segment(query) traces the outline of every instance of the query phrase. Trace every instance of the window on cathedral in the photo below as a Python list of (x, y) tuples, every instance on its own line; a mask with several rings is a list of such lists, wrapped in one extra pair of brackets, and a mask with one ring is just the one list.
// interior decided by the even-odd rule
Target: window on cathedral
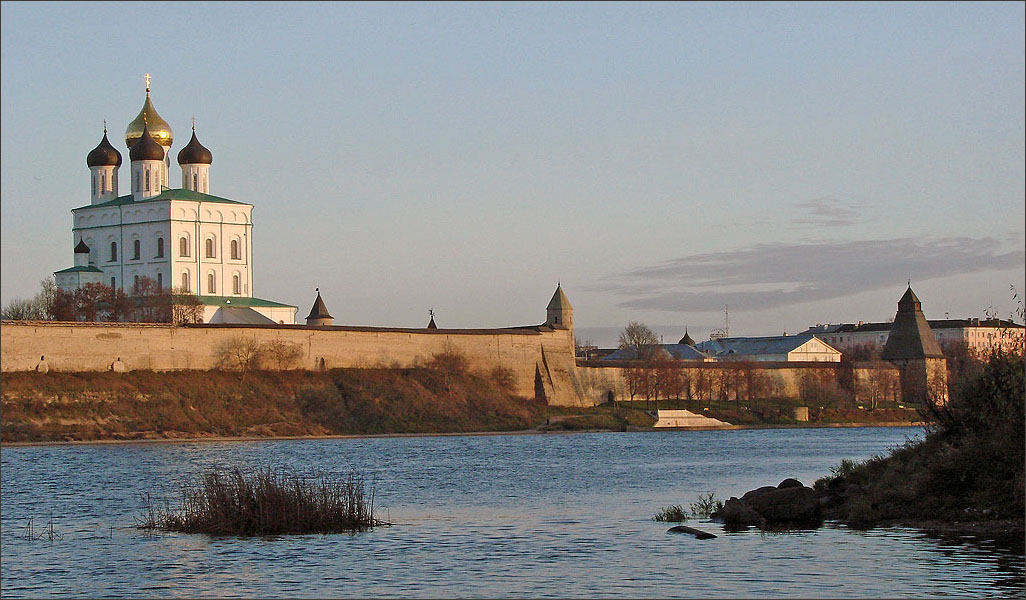
[(189, 257), (189, 243), (188, 238), (184, 236), (180, 238), (179, 248), (181, 257)]
[(164, 258), (164, 239), (161, 237), (157, 237), (157, 247), (156, 258)]
[(111, 242), (110, 249), (110, 261), (112, 262), (117, 261), (118, 254), (117, 251), (117, 242)]
[(240, 247), (239, 240), (231, 240), (230, 245), (231, 258), (237, 260), (241, 259)]
[(94, 173), (92, 180), (93, 186), (93, 194), (96, 195), (98, 194), (97, 181), (97, 177)]
[(133, 278), (133, 293), (136, 294), (139, 292), (139, 284), (140, 278), (138, 275), (134, 275)]
[(133, 240), (133, 260), (139, 260), (141, 251), (141, 244), (140, 240)]
[(216, 293), (215, 282), (215, 276), (213, 273), (209, 273), (207, 278), (208, 288), (208, 293), (212, 295)]
[(205, 241), (205, 256), (208, 258), (215, 258), (214, 249), (214, 238), (207, 238)]
[(186, 292), (190, 292), (190, 280), (188, 272), (183, 272), (181, 278), (181, 285), (182, 289)]
[(135, 176), (135, 189), (136, 191), (140, 190), (141, 183), (140, 180), (140, 173), (136, 171)]
[(236, 273), (233, 277), (233, 294), (241, 294), (241, 285), (240, 276)]
[(160, 292), (162, 291), (163, 285), (162, 277), (162, 273), (157, 273), (157, 277), (156, 281), (157, 291)]
[(193, 176), (192, 186), (194, 191), (199, 191), (198, 188), (198, 179), (197, 174), (194, 173)]
[(145, 191), (150, 191), (150, 179), (151, 181), (149, 170), (145, 173)]
[(110, 287), (116, 289), (116, 279), (115, 277), (111, 277), (110, 282)]

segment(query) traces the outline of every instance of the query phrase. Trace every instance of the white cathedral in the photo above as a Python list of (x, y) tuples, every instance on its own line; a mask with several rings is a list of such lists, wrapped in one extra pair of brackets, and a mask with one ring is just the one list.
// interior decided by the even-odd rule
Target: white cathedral
[(182, 179), (180, 188), (170, 188), (170, 151), (174, 138), (170, 125), (159, 116), (151, 101), (148, 74), (143, 108), (126, 129), (125, 142), (129, 150), (131, 193), (119, 196), (119, 172), (123, 156), (108, 140), (106, 128), (98, 146), (88, 153), (86, 161), (91, 173), (91, 204), (73, 210), (74, 266), (54, 273), (58, 287), (68, 291), (90, 283), (102, 283), (131, 294), (141, 278), (148, 277), (160, 288), (179, 288), (198, 296), (204, 307), (203, 321), (211, 323), (275, 323), (294, 324), (297, 307), (254, 297), (252, 262), (252, 205), (209, 194), (212, 153), (197, 140), (194, 123), (190, 142), (177, 154)]

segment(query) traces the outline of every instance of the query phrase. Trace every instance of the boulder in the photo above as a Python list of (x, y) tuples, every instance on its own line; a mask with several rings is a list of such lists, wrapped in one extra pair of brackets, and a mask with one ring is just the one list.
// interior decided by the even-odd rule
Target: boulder
[(757, 525), (764, 523), (764, 518), (757, 512), (751, 508), (744, 502), (735, 497), (730, 497), (724, 504), (722, 509), (713, 516), (720, 518), (727, 524), (746, 525), (754, 524)]
[(821, 506), (816, 493), (813, 489), (802, 486), (779, 489), (751, 496), (744, 501), (748, 508), (757, 513), (768, 521), (805, 521), (819, 518)]
[(770, 492), (777, 490), (777, 488), (773, 486), (764, 486), (747, 492), (741, 497), (741, 501), (746, 502), (750, 499), (757, 496)]
[(781, 489), (799, 487), (805, 487), (801, 482), (795, 479), (791, 478), (787, 478), (777, 485), (777, 489)]

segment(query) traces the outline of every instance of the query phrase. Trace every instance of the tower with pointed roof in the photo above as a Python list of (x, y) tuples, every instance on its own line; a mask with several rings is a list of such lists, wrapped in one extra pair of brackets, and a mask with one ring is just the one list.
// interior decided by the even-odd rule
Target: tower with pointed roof
[(921, 302), (909, 285), (899, 302), (896, 315), (890, 330), (886, 344), (880, 357), (899, 368), (903, 399), (909, 402), (925, 402), (944, 403), (947, 399), (946, 359), (924, 315)]
[(316, 298), (310, 312), (306, 318), (306, 325), (333, 325), (333, 318), (328, 312), (322, 299), (318, 287)]
[(156, 111), (151, 96), (148, 74), (143, 108), (126, 129), (125, 140), (129, 157), (131, 194), (118, 196), (118, 172), (123, 156), (108, 140), (106, 122), (101, 142), (87, 154), (86, 161), (91, 174), (90, 204), (73, 209), (72, 246), (75, 250), (75, 266), (55, 273), (59, 287), (70, 291), (90, 282), (103, 283), (132, 295), (143, 277), (152, 280), (158, 289), (174, 289), (196, 294), (204, 306), (204, 322), (218, 322), (221, 307), (239, 317), (240, 311), (251, 310), (276, 323), (295, 324), (296, 307), (254, 297), (252, 233), (252, 205), (209, 194), (209, 170), (213, 154), (199, 142), (194, 129), (190, 143), (178, 154), (178, 162), (182, 169), (182, 188), (168, 187), (169, 152), (174, 138), (170, 125)]
[(546, 325), (558, 329), (565, 329), (573, 331), (573, 309), (566, 295), (563, 291), (560, 283), (557, 283), (557, 287), (546, 309), (547, 314)]

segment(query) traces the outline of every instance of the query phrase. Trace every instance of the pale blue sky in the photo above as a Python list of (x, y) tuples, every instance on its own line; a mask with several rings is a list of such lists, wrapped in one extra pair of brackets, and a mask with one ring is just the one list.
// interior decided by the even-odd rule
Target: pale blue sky
[(723, 304), (729, 305), (732, 335), (796, 333), (815, 322), (887, 320), (910, 278), (929, 318), (981, 316), (991, 304), (1002, 317), (1014, 310), (1009, 285), (1024, 292), (1024, 4), (826, 4), (570, 3), (566, 4), (2, 3), (2, 103), (2, 301), (33, 295), (41, 278), (73, 263), (70, 209), (89, 203), (89, 175), (84, 156), (98, 143), (104, 118), (124, 155), (123, 131), (144, 100), (143, 73), (152, 73), (152, 101), (175, 131), (174, 156), (187, 140), (191, 116), (212, 155), (211, 193), (254, 204), (255, 295), (298, 305), (304, 318), (318, 285), (337, 324), (424, 326), (431, 306), (441, 327), (492, 327), (540, 322), (557, 279), (573, 303), (580, 336), (608, 346), (628, 320), (647, 322), (674, 342), (686, 322), (698, 341), (723, 324)]

